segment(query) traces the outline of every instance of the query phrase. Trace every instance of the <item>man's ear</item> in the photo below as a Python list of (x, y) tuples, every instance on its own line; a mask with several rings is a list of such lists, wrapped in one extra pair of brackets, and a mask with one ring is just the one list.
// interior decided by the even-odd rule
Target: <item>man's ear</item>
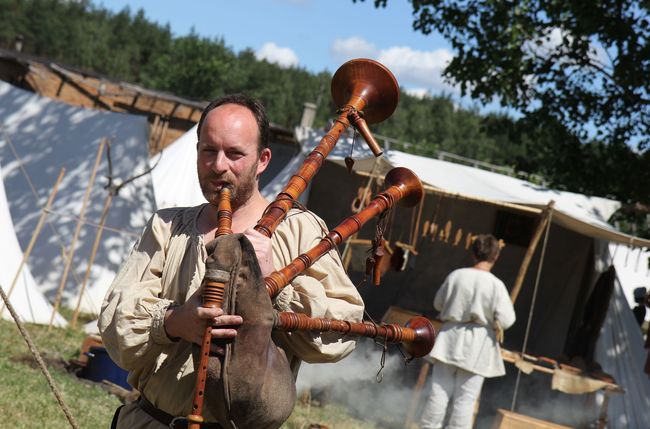
[(271, 150), (268, 148), (264, 148), (261, 153), (259, 159), (256, 173), (258, 177), (265, 171), (269, 164), (272, 156), (271, 154)]

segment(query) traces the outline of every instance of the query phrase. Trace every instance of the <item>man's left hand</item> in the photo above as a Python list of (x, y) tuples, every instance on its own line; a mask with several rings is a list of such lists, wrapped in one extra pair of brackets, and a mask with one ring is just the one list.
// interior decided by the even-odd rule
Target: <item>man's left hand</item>
[(252, 228), (249, 228), (242, 233), (246, 236), (253, 246), (256, 254), (263, 278), (266, 277), (274, 271), (272, 247), (271, 239), (265, 236)]

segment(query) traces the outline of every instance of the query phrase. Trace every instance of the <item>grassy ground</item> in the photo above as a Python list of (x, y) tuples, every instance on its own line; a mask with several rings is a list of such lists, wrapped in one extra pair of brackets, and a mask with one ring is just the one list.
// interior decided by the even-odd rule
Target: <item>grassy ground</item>
[[(26, 343), (13, 322), (2, 320), (0, 324), (0, 422), (0, 426), (12, 422), (6, 427), (21, 428), (47, 428), (58, 429), (70, 426), (50, 389), (41, 371), (36, 367)], [(64, 361), (78, 357), (80, 346), (86, 334), (78, 330), (53, 328), (48, 334), (47, 327), (36, 325), (27, 325), (28, 331), (46, 363), (76, 421), (81, 428), (108, 428), (112, 414), (121, 401), (109, 394), (98, 385), (84, 382), (67, 373), (63, 365)]]
[[(36, 365), (24, 340), (13, 321), (0, 320), (0, 427), (11, 427), (17, 429), (58, 429), (69, 427), (68, 421), (47, 384), (46, 379)], [(53, 328), (49, 333), (47, 327), (36, 325), (26, 325), (29, 333), (47, 364), (49, 370), (63, 394), (65, 400), (80, 428), (104, 428), (108, 427), (114, 411), (120, 404), (119, 399), (105, 391), (99, 384), (87, 382), (79, 379), (65, 370), (64, 363), (69, 360), (77, 358), (85, 334), (79, 330)], [(296, 407), (293, 414), (282, 428), (289, 429), (306, 429), (320, 424), (328, 428), (371, 429), (377, 427), (347, 416), (343, 408), (333, 405), (322, 407), (299, 403)], [(82, 326), (86, 320), (80, 320)]]

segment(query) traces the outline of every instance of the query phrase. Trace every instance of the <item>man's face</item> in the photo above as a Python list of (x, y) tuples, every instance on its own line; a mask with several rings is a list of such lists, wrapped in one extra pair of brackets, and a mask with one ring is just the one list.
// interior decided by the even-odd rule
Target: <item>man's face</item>
[(197, 145), (197, 168), (200, 186), (203, 194), (210, 204), (217, 206), (218, 202), (218, 195), (221, 188), (225, 183), (233, 186), (231, 203), (234, 211), (250, 199), (258, 184), (258, 177), (266, 168), (270, 159), (270, 149), (264, 149), (260, 155), (258, 151), (259, 139), (258, 126), (252, 113), (245, 107), (233, 104), (225, 104), (214, 109), (208, 113), (201, 128), (199, 141)]

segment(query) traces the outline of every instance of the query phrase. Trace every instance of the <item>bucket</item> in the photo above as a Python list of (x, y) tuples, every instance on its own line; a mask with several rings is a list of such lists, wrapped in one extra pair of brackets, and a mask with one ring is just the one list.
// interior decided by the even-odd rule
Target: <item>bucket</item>
[(99, 382), (106, 380), (131, 391), (132, 387), (127, 382), (128, 371), (121, 368), (116, 364), (112, 360), (104, 347), (90, 347), (89, 351), (85, 354), (88, 356), (88, 361), (86, 366), (82, 372), (80, 377)]

